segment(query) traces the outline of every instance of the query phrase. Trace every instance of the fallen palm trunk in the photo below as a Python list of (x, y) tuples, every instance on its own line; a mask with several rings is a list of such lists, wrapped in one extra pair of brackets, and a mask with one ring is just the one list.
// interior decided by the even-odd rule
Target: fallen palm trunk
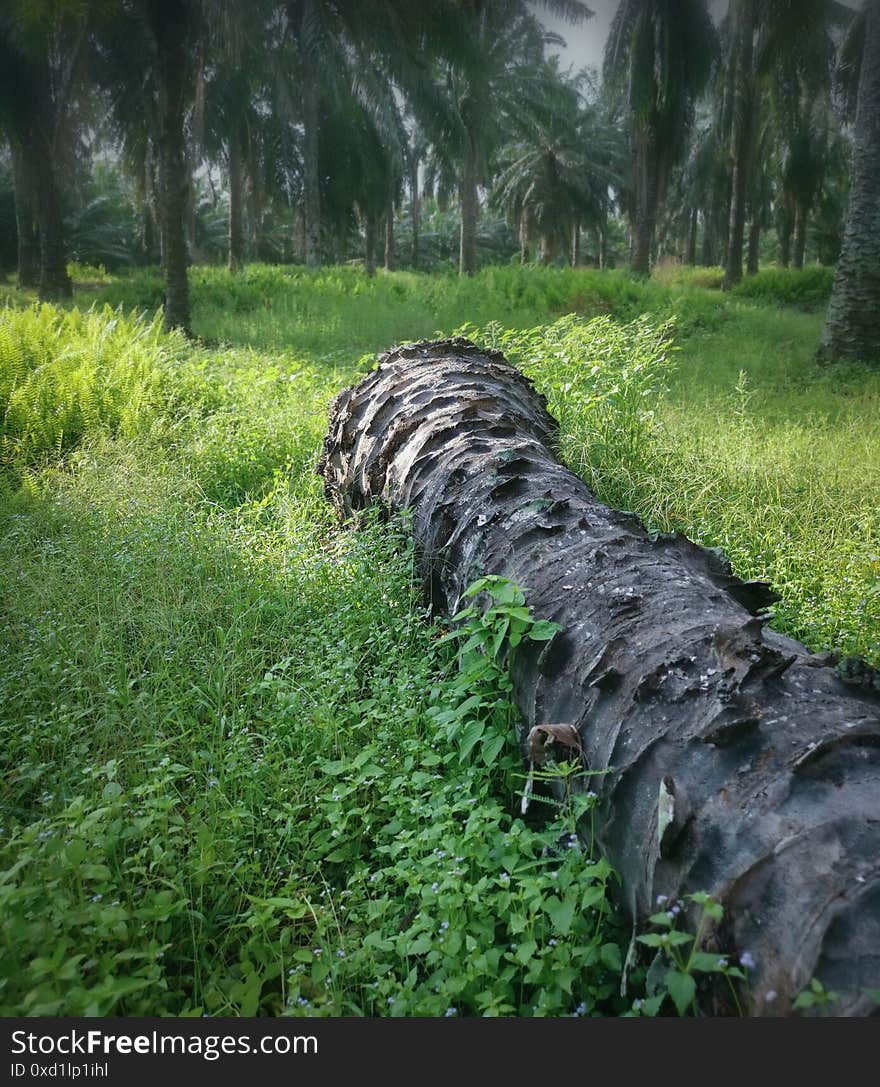
[(335, 400), (320, 468), (330, 496), (345, 516), (376, 501), (413, 512), (413, 530), (434, 604), (452, 615), (466, 586), (484, 573), (503, 574), (523, 587), (535, 615), (557, 621), (563, 629), (550, 643), (523, 642), (514, 652), (512, 670), (525, 733), (538, 723), (570, 724), (578, 730), (589, 767), (611, 771), (589, 781), (601, 795), (598, 840), (622, 879), (624, 901), (638, 922), (656, 910), (656, 898), (708, 890), (726, 909), (714, 946), (731, 954), (751, 956), (751, 1014), (785, 1014), (813, 976), (842, 995), (834, 1014), (870, 1014), (879, 1005), (867, 990), (880, 988), (880, 702), (873, 691), (845, 686), (827, 659), (766, 628), (753, 613), (769, 601), (763, 585), (735, 580), (718, 557), (677, 536), (651, 540), (634, 518), (600, 505), (582, 481), (554, 460), (556, 425), (527, 379), (495, 352), (483, 352), (464, 339), (401, 347), (386, 354), (377, 370)]

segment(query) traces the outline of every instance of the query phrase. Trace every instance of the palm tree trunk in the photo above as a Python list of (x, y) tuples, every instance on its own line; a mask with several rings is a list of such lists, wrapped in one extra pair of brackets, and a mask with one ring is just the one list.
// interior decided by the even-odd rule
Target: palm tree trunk
[(67, 257), (58, 184), (57, 139), (58, 120), (53, 96), (48, 59), (44, 56), (38, 63), (38, 76), (34, 83), (36, 99), (32, 126), (29, 135), (29, 146), (34, 152), (29, 158), (36, 200), (40, 253), (40, 275), (38, 289), (40, 300), (72, 296), (72, 284), (67, 273)]
[(731, 140), (731, 152), (733, 167), (727, 251), (723, 287), (728, 290), (742, 280), (743, 249), (746, 209), (746, 194), (752, 159), (752, 139), (754, 99), (753, 82), (753, 43), (755, 14), (753, 0), (735, 0), (734, 17), (735, 36), (731, 61), (736, 67)]
[(698, 221), (698, 213), (695, 207), (690, 213), (687, 238), (684, 251), (684, 263), (688, 265), (696, 265), (696, 260), (697, 239)]
[(541, 236), (540, 243), (540, 263), (545, 266), (553, 263), (556, 259), (558, 248), (558, 244), (556, 236), (552, 234), (546, 234)]
[(757, 274), (759, 270), (759, 255), (761, 228), (758, 223), (752, 222), (749, 227), (748, 240), (747, 275), (752, 276)]
[(394, 191), (393, 178), (389, 176), (385, 210), (384, 251), (384, 270), (390, 272), (394, 267), (394, 216), (395, 212), (394, 201)]
[(34, 205), (33, 178), (29, 155), (26, 149), (13, 144), (11, 153), (14, 191), (14, 205), (17, 235), (17, 286), (23, 289), (38, 287), (40, 267), (39, 242)]
[(36, 178), (37, 210), (39, 223), (40, 269), (38, 293), (41, 300), (72, 296), (72, 284), (67, 272), (67, 257), (55, 168), (49, 148), (44, 143), (33, 164)]
[(634, 241), (632, 261), (633, 270), (638, 274), (648, 276), (650, 272), (655, 236), (657, 205), (659, 196), (657, 180), (658, 168), (656, 141), (652, 133), (644, 132), (638, 135), (635, 163), (636, 205), (635, 222), (633, 226)]
[(460, 241), (460, 258), (459, 275), (474, 276), (476, 269), (476, 234), (479, 211), (478, 182), (478, 166), (477, 149), (471, 134), (467, 132), (467, 143), (459, 185), (461, 212)]
[(793, 201), (789, 196), (785, 195), (777, 218), (777, 228), (780, 250), (779, 265), (784, 268), (789, 268), (791, 261), (791, 246), (795, 215)]
[(714, 226), (714, 221), (711, 215), (707, 214), (704, 217), (704, 227), (701, 251), (701, 258), (700, 262), (702, 266), (707, 267), (715, 266), (716, 260), (716, 250)]
[(852, 177), (843, 244), (837, 267), (826, 323), (819, 351), (820, 357), (830, 361), (845, 358), (859, 359), (880, 366), (880, 321), (876, 318), (880, 308), (880, 0), (869, 0), (866, 10), (866, 25), (855, 121)]
[(293, 258), (295, 262), (304, 263), (305, 259), (305, 222), (302, 204), (299, 204), (296, 209), (294, 217), (293, 242)]
[(580, 225), (576, 223), (572, 225), (571, 234), (571, 267), (577, 267), (580, 263)]
[(262, 248), (262, 226), (263, 194), (259, 178), (250, 158), (247, 165), (245, 185), (247, 209), (247, 255), (250, 260), (259, 260)]
[(319, 160), (319, 86), (318, 75), (311, 57), (304, 50), (301, 56), (303, 124), (304, 128), (303, 159), (304, 176), (303, 180), (306, 247), (306, 266), (310, 268), (320, 268), (322, 259), (321, 250)]
[(365, 219), (365, 265), (366, 274), (370, 277), (375, 276), (377, 260), (376, 258), (377, 244), (377, 220), (375, 215), (371, 212), (366, 214)]
[(413, 151), (409, 158), (409, 181), (412, 235), (411, 258), (413, 269), (418, 270), (420, 255), (420, 199), (418, 173), (419, 167), (418, 155)]
[(807, 236), (807, 231), (809, 208), (799, 201), (796, 208), (794, 230), (793, 255), (793, 266), (797, 269), (802, 269), (804, 265)]
[(634, 246), (632, 262), (633, 270), (638, 274), (647, 276), (650, 274), (655, 226), (655, 216), (644, 210), (636, 221), (634, 235)]
[(189, 332), (190, 312), (187, 266), (186, 222), (189, 181), (187, 176), (184, 125), (187, 62), (185, 13), (174, 4), (157, 16), (155, 26), (158, 53), (159, 159), (159, 178), (165, 283), (164, 327), (167, 331), (176, 328)]
[(518, 235), (520, 254), (520, 265), (526, 265), (529, 261), (529, 234), (528, 213), (524, 207), (519, 214)]
[[(607, 509), (553, 457), (559, 430), (527, 379), (496, 352), (485, 354), (464, 339), (399, 347), (384, 356), (380, 367), (335, 400), (319, 472), (340, 512), (347, 516), (379, 499), (411, 512), (422, 574), (435, 608), (453, 616), (467, 586), (482, 574), (502, 575), (525, 587), (534, 615), (559, 623), (561, 631), (550, 643), (522, 640), (508, 659), (524, 742), (531, 727), (549, 722), (568, 725), (577, 732), (591, 776), (578, 786), (599, 793), (594, 824), (589, 816), (581, 832), (593, 835), (620, 878), (620, 900), (636, 924), (657, 910), (656, 897), (708, 892), (724, 906), (723, 923), (711, 933), (708, 951), (752, 958), (747, 1010), (754, 1015), (789, 1015), (796, 995), (815, 977), (840, 995), (834, 1014), (865, 1015), (876, 1009), (869, 990), (880, 986), (877, 925), (880, 914), (880, 731), (875, 694), (845, 685), (827, 661), (767, 627), (753, 612), (767, 604), (766, 587), (739, 581), (719, 559), (681, 536), (649, 537), (635, 518)], [(724, 980), (719, 977), (715, 1008), (724, 1010)]]
[(229, 219), (228, 224), (228, 269), (235, 272), (241, 268), (243, 259), (243, 233), (242, 212), (243, 190), (241, 145), (236, 133), (232, 132), (228, 144)]

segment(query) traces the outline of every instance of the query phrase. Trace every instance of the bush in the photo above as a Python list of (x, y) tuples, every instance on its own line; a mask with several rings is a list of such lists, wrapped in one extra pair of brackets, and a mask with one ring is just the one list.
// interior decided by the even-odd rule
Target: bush
[(0, 321), (0, 466), (18, 471), (34, 465), (48, 454), (71, 450), (89, 433), (101, 429), (133, 435), (154, 414), (164, 362), (181, 342), (177, 336), (163, 337), (158, 318), (150, 321), (124, 316), (109, 309), (82, 311), (43, 305), (20, 310), (8, 308)]
[(760, 271), (757, 275), (745, 278), (730, 292), (737, 296), (770, 305), (794, 306), (804, 310), (810, 310), (826, 306), (830, 298), (835, 271), (832, 267), (815, 265), (801, 269), (770, 268)]

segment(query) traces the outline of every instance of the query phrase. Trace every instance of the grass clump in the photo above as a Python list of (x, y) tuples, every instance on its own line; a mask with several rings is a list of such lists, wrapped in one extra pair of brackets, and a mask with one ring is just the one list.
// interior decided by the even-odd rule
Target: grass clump
[(746, 276), (731, 292), (739, 297), (767, 305), (791, 306), (808, 311), (826, 307), (830, 298), (834, 275), (834, 268), (810, 264), (802, 269), (786, 268), (765, 268), (753, 276)]
[(52, 455), (59, 456), (76, 447), (86, 435), (102, 430), (132, 435), (145, 428), (157, 413), (162, 375), (172, 357), (181, 350), (180, 338), (163, 336), (159, 320), (148, 321), (111, 312), (108, 308), (86, 312), (43, 305), (20, 310), (7, 309), (0, 323), (0, 467), (18, 474)]

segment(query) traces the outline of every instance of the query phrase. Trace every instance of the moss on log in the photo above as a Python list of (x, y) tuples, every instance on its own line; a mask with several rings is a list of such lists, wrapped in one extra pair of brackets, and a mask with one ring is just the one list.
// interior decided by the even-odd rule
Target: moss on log
[(711, 944), (730, 955), (751, 955), (751, 1014), (784, 1015), (813, 976), (841, 995), (833, 1014), (864, 1015), (878, 1010), (870, 991), (880, 988), (880, 701), (870, 686), (845, 685), (828, 659), (767, 628), (757, 612), (769, 599), (765, 585), (737, 581), (719, 556), (677, 536), (650, 537), (633, 516), (609, 510), (554, 457), (558, 431), (541, 395), (500, 355), (459, 339), (398, 347), (385, 355), (376, 370), (335, 399), (320, 467), (328, 494), (344, 517), (377, 501), (413, 512), (413, 530), (433, 604), (452, 615), (467, 585), (484, 573), (505, 575), (523, 587), (535, 614), (562, 624), (562, 631), (549, 643), (523, 643), (513, 652), (512, 669), (524, 737), (535, 724), (564, 723), (577, 728), (588, 765), (609, 773), (589, 781), (600, 792), (599, 841), (621, 878), (624, 903), (637, 923), (656, 910), (656, 898), (707, 890), (723, 904), (726, 914)]

